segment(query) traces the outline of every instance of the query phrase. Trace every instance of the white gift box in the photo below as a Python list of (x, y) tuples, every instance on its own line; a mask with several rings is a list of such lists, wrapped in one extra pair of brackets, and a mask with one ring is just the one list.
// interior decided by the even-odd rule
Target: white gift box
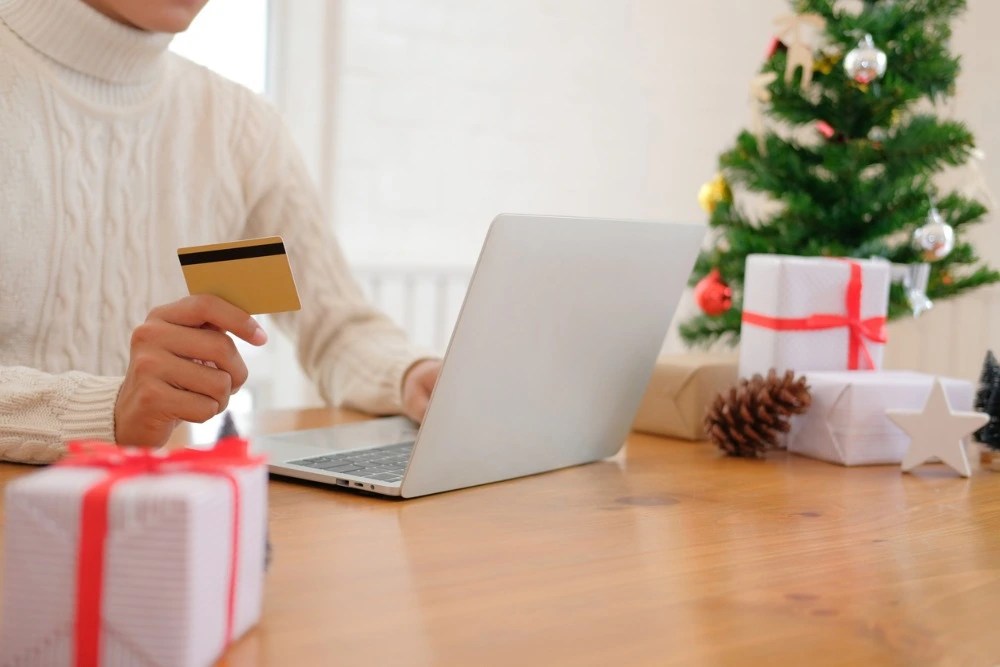
[[(267, 473), (263, 463), (226, 467), (226, 474), (169, 471), (125, 477), (110, 489), (106, 511), (107, 525), (103, 551), (103, 563), (99, 570), (99, 612), (96, 616), (98, 664), (168, 667), (201, 667), (216, 662), (229, 642), (256, 624), (260, 617), (264, 570)], [(115, 472), (94, 467), (57, 466), (10, 482), (6, 488), (2, 628), (0, 632), (0, 665), (52, 665), (95, 664), (80, 658), (77, 630), (85, 580), (77, 572), (95, 572), (81, 565), (82, 533), (93, 534), (95, 512), (82, 513), (85, 494)], [(235, 524), (235, 482), (238, 487), (239, 522)], [(236, 570), (231, 581), (236, 544)]]
[[(887, 311), (890, 282), (890, 264), (883, 260), (846, 260), (826, 258), (755, 254), (747, 257), (745, 270), (739, 368), (740, 377), (749, 377), (757, 373), (764, 375), (773, 367), (780, 373), (790, 369), (800, 373), (813, 370), (878, 370), (881, 366), (884, 345), (865, 334), (882, 330)], [(852, 318), (849, 287), (852, 276), (852, 263), (860, 267), (860, 294), (853, 302), (855, 311)], [(858, 366), (851, 367), (852, 346), (855, 350)], [(867, 366), (865, 349), (873, 365)], [(858, 337), (852, 343), (852, 329)], [(826, 328), (807, 329), (807, 325)]]
[[(909, 446), (909, 436), (895, 425), (885, 414), (886, 409), (923, 409), (932, 389), (935, 376), (921, 373), (902, 371), (843, 371), (839, 372), (810, 372), (806, 374), (812, 398), (811, 406), (805, 414), (793, 417), (786, 448), (791, 452), (848, 466), (876, 464), (900, 464)], [(953, 410), (972, 410), (974, 390), (971, 382), (957, 379), (940, 378)]]

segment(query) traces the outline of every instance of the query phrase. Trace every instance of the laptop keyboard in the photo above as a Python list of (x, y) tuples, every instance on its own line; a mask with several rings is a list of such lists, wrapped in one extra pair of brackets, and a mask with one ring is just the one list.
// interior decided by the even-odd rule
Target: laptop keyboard
[(312, 468), (334, 473), (346, 474), (391, 483), (401, 481), (412, 451), (414, 442), (405, 442), (397, 444), (357, 451), (344, 452), (290, 461), (287, 462), (302, 467)]

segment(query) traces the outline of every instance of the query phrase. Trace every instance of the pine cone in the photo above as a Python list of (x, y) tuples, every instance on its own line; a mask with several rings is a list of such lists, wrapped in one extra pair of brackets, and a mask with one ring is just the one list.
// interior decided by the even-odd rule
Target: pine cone
[(771, 368), (766, 378), (758, 374), (749, 379), (743, 379), (728, 391), (719, 394), (708, 409), (704, 422), (709, 439), (730, 456), (763, 458), (767, 449), (777, 446), (780, 435), (791, 429), (788, 419), (791, 415), (804, 413), (812, 402), (805, 376), (795, 380), (793, 371), (787, 371), (782, 378)]

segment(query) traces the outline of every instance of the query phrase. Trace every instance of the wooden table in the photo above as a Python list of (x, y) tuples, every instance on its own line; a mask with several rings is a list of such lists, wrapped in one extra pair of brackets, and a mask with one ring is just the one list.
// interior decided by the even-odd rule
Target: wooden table
[[(233, 648), (222, 664), (232, 665), (718, 665), (998, 665), (1000, 655), (1000, 474), (981, 470), (965, 481), (941, 466), (927, 466), (908, 476), (891, 466), (849, 469), (780, 453), (763, 462), (720, 458), (709, 445), (633, 435), (616, 459), (529, 478), (407, 501), (393, 501), (278, 480), (271, 482), (270, 526), (276, 556), (268, 576), (263, 621)], [(259, 424), (261, 431), (311, 427), (357, 418), (347, 413), (319, 410), (270, 415)], [(0, 484), (33, 469), (0, 464)]]

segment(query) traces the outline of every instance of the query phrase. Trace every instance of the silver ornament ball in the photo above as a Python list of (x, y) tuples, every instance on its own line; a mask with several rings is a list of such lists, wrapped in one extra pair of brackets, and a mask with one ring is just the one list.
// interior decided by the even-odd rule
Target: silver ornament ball
[(953, 250), (955, 243), (955, 235), (954, 230), (949, 224), (945, 222), (936, 208), (932, 208), (926, 223), (914, 232), (913, 239), (914, 246), (924, 260), (930, 262), (936, 261), (944, 258)]
[(887, 54), (876, 46), (871, 35), (867, 34), (863, 39), (859, 41), (858, 45), (847, 54), (844, 60), (845, 71), (855, 82), (862, 84), (868, 84), (884, 75), (887, 67)]

